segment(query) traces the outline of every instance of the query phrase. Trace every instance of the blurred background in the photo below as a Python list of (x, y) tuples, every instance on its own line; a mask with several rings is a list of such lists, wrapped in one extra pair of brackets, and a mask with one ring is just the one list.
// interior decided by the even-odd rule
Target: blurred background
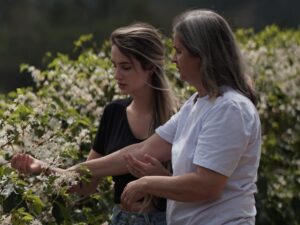
[(49, 0), (45, 1), (37, 0), (0, 0), (0, 93), (6, 93), (18, 87), (33, 85), (29, 75), (19, 73), (19, 64), (26, 63), (39, 67), (43, 67), (43, 58), (46, 52), (55, 53), (59, 52), (71, 54), (73, 49), (73, 42), (83, 34), (93, 34), (96, 40), (100, 42), (109, 37), (111, 31), (120, 26), (127, 25), (135, 21), (141, 21), (148, 22), (161, 29), (164, 34), (169, 36), (173, 17), (186, 9), (195, 8), (206, 8), (215, 10), (226, 18), (234, 29), (241, 28), (252, 28), (258, 31), (268, 25), (275, 24), (283, 28), (299, 28), (300, 20), (300, 0), (294, 0), (174, 0), (63, 0)]

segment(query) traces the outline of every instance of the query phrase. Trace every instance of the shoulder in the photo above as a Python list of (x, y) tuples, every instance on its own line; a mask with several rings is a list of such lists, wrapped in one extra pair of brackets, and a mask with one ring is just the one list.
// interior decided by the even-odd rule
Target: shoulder
[(196, 93), (194, 93), (190, 98), (183, 103), (179, 110), (176, 114), (178, 114), (178, 112), (180, 112), (188, 110), (193, 107), (194, 103), (195, 103), (195, 99), (197, 99), (198, 94)]
[(251, 100), (246, 97), (237, 91), (229, 87), (223, 87), (223, 94), (215, 99), (207, 99), (203, 101), (207, 103), (203, 105), (205, 110), (204, 117), (205, 119), (212, 120), (217, 119), (215, 120), (234, 118), (237, 120), (239, 118), (244, 122), (248, 123), (259, 122), (259, 116), (255, 106), (251, 101)]
[(255, 106), (251, 101), (251, 100), (242, 94), (235, 90), (231, 88), (225, 88), (222, 96), (219, 96), (214, 102), (210, 112), (213, 116), (214, 114), (227, 119), (230, 117), (235, 119), (235, 122), (238, 123), (239, 118), (244, 125), (242, 126), (250, 126), (250, 127), (255, 124), (259, 124), (260, 123), (259, 116), (258, 112)]
[(246, 114), (251, 114), (256, 115), (257, 113), (256, 107), (255, 106), (251, 101), (251, 100), (242, 94), (235, 90), (231, 88), (227, 87), (225, 87), (223, 96), (220, 99), (220, 105), (222, 105), (224, 107), (230, 107), (234, 109), (242, 112)]
[(126, 108), (130, 103), (132, 100), (131, 98), (127, 98), (125, 99), (118, 99), (111, 102), (106, 105), (104, 110), (105, 112), (109, 111), (122, 110), (126, 109)]

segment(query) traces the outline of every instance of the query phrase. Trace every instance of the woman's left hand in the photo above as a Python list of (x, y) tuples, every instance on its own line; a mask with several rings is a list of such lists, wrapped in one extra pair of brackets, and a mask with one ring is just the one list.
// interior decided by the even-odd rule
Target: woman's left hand
[(121, 198), (121, 203), (125, 210), (129, 211), (133, 211), (134, 209), (134, 207), (139, 200), (146, 196), (147, 193), (143, 191), (143, 178), (136, 180), (129, 183), (128, 183), (123, 192)]

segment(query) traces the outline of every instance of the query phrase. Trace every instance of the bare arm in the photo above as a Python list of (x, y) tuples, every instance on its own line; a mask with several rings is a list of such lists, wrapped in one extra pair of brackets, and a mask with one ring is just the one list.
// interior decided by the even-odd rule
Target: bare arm
[(128, 209), (130, 209), (132, 202), (136, 201), (145, 195), (149, 194), (177, 201), (186, 202), (197, 202), (208, 201), (213, 200), (219, 197), (223, 190), (227, 181), (227, 177), (211, 170), (202, 167), (198, 167), (196, 173), (189, 173), (184, 175), (178, 176), (169, 177), (165, 176), (149, 176), (143, 177), (138, 180), (132, 182), (128, 184), (124, 191), (122, 195), (122, 204)]
[(118, 175), (128, 173), (128, 170), (126, 166), (127, 163), (124, 157), (129, 154), (133, 155), (133, 156), (139, 160), (144, 160), (144, 155), (148, 154), (156, 158), (161, 161), (165, 161), (170, 160), (171, 156), (171, 144), (167, 142), (156, 134), (155, 134), (146, 140), (140, 143), (128, 146), (120, 150), (101, 158), (88, 161), (69, 168), (69, 170), (80, 170), (80, 166), (87, 166), (90, 170), (93, 176), (97, 177)]
[[(74, 186), (68, 190), (71, 192), (75, 192), (82, 195), (87, 196), (94, 193), (95, 192), (98, 185), (100, 179), (98, 177), (94, 177), (94, 175), (89, 181), (89, 183), (82, 184), (77, 186)], [(100, 158), (103, 157), (103, 156), (92, 149), (91, 149), (87, 158), (87, 161)]]
[[(71, 170), (80, 171), (80, 166), (87, 166), (91, 172), (94, 177), (98, 177), (118, 175), (128, 173), (128, 170), (126, 166), (125, 155), (132, 154), (136, 158), (143, 161), (144, 155), (148, 154), (156, 158), (161, 161), (166, 161), (170, 160), (171, 156), (171, 144), (160, 138), (156, 133), (149, 138), (143, 142), (136, 144), (128, 146), (120, 150), (101, 158), (95, 159), (90, 160), (76, 165), (66, 170)], [(65, 171), (64, 169), (49, 167), (47, 164), (26, 154), (18, 154), (12, 158), (11, 163), (12, 167), (19, 170), (20, 172), (32, 174), (38, 174), (44, 171), (48, 173), (51, 172), (63, 173)]]

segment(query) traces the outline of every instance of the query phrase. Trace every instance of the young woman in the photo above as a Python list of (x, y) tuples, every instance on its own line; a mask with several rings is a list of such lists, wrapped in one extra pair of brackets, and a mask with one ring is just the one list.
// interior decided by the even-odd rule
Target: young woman
[[(126, 27), (121, 27), (112, 32), (111, 37), (111, 58), (115, 71), (115, 79), (122, 94), (129, 95), (129, 98), (116, 100), (110, 103), (105, 107), (92, 148), (88, 156), (88, 160), (99, 158), (112, 153), (126, 146), (143, 141), (154, 133), (155, 128), (167, 121), (171, 115), (175, 113), (176, 107), (175, 102), (164, 73), (164, 48), (160, 34), (156, 29), (148, 24), (141, 23), (137, 23)], [(148, 225), (152, 224), (162, 225), (166, 224), (166, 199), (158, 198), (147, 196), (133, 208), (130, 212), (123, 210), (120, 201), (123, 190), (127, 184), (137, 178), (130, 174), (125, 174), (113, 177), (114, 185), (114, 198), (115, 204), (111, 224), (115, 225), (127, 223), (135, 225)], [(147, 156), (146, 158), (147, 173), (161, 175), (171, 175), (171, 173), (166, 169), (154, 158)], [(97, 178), (94, 178), (88, 187), (72, 190), (84, 194), (88, 194), (94, 191), (98, 183)], [(40, 167), (37, 172), (41, 172)], [(137, 176), (140, 174), (133, 173)]]
[[(102, 158), (84, 163), (91, 171), (95, 177), (123, 174), (129, 170), (127, 164), (134, 168), (144, 161), (143, 157), (146, 153), (164, 162), (172, 158), (173, 176), (145, 176), (128, 184), (121, 197), (123, 206), (128, 210), (143, 196), (150, 194), (168, 199), (167, 214), (167, 221), (169, 225), (213, 225), (226, 224), (230, 225), (255, 224), (255, 218), (256, 212), (254, 194), (256, 190), (256, 179), (260, 156), (261, 130), (259, 118), (255, 105), (256, 99), (250, 80), (246, 75), (239, 49), (229, 26), (221, 16), (214, 12), (206, 10), (194, 10), (183, 13), (174, 21), (174, 46), (176, 50), (174, 60), (180, 73), (181, 78), (196, 88), (197, 92), (188, 99), (178, 112), (168, 122), (156, 129), (155, 134), (143, 142), (129, 146), (119, 151)], [(40, 166), (40, 162), (27, 156), (16, 156), (12, 162), (14, 167), (27, 171)], [(78, 165), (70, 169), (78, 170)], [(27, 162), (21, 163), (22, 159), (27, 159)]]
[[(122, 27), (111, 33), (111, 59), (115, 69), (115, 78), (122, 94), (130, 95), (130, 98), (118, 100), (111, 103), (106, 106), (100, 123), (93, 147), (89, 155), (88, 160), (98, 158), (112, 153), (128, 145), (140, 142), (148, 138), (158, 126), (166, 122), (176, 110), (176, 105), (164, 73), (164, 48), (160, 34), (155, 28), (147, 24), (140, 23), (126, 27)], [(123, 210), (120, 204), (121, 195), (126, 185), (137, 178), (129, 174), (118, 175), (113, 177), (114, 183), (114, 200), (116, 204), (113, 210), (113, 215), (111, 224), (121, 224), (125, 221), (130, 224), (148, 225), (155, 224), (159, 225), (166, 224), (165, 213), (166, 208), (165, 199), (155, 198), (148, 196), (140, 204), (136, 204), (131, 213)], [(165, 175), (172, 175), (168, 170), (161, 168), (160, 163), (153, 164), (157, 160), (148, 155), (147, 160), (151, 167), (151, 173)]]

